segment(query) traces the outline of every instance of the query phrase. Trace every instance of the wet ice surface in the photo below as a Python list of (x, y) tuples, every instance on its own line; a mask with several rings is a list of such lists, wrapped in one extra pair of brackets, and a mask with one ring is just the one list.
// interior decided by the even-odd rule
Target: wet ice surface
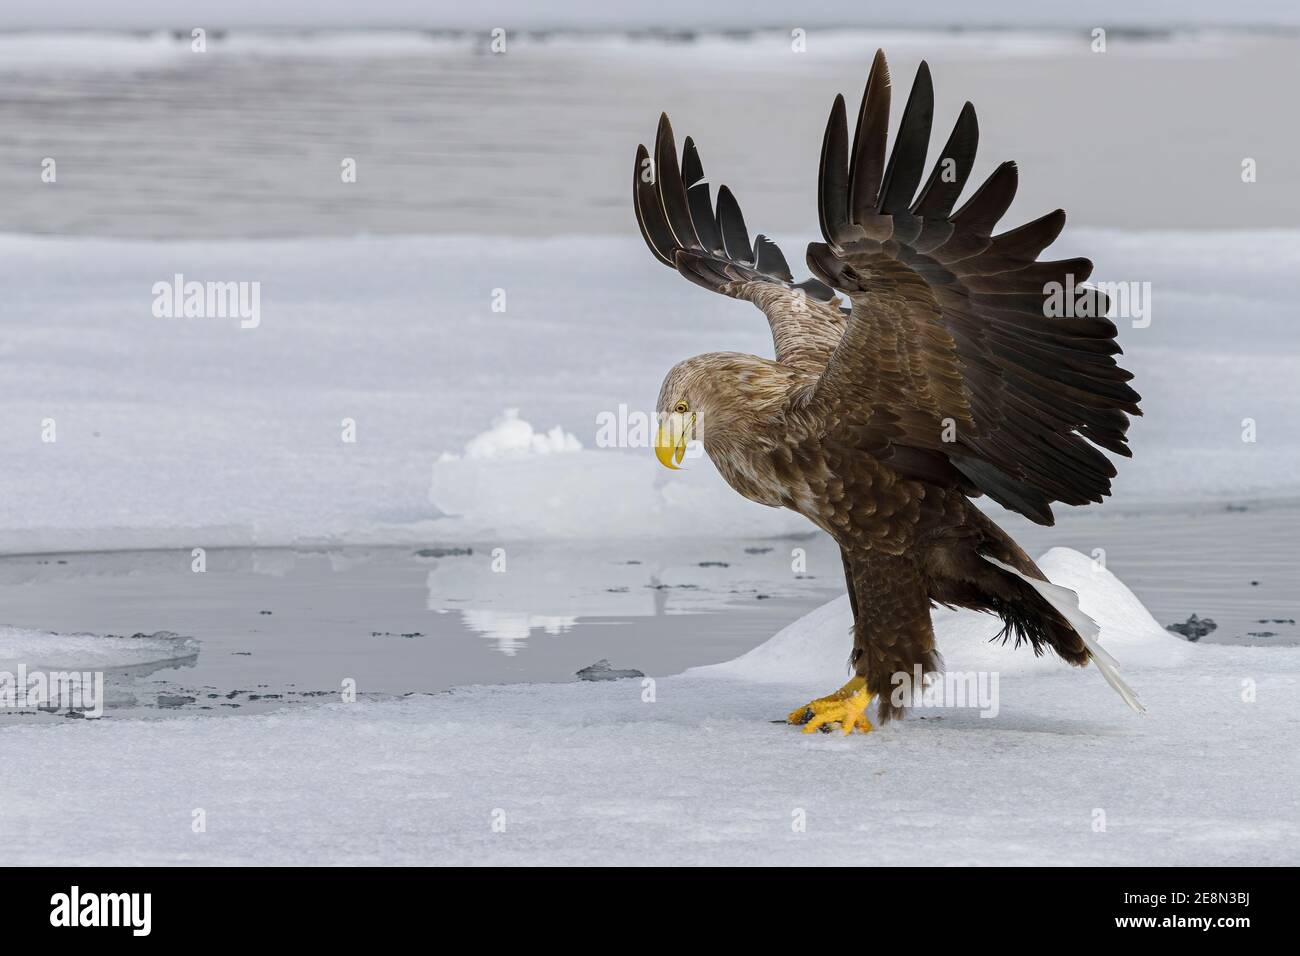
[[(504, 549), (505, 572), (494, 571), (493, 546), (466, 542), (425, 548), (237, 549), (209, 551), (206, 572), (194, 573), (188, 552), (151, 551), (0, 558), (0, 593), (10, 626), (46, 631), (122, 635), (172, 630), (192, 640), (192, 653), (123, 649), (121, 636), (97, 650), (94, 637), (61, 639), (54, 660), (40, 653), (40, 635), (0, 637), (0, 665), (17, 660), (106, 669), (110, 716), (147, 716), (171, 713), (242, 714), (338, 698), (345, 679), (355, 680), (358, 696), (377, 700), (474, 684), (572, 681), (582, 669), (605, 658), (614, 670), (638, 670), (653, 677), (735, 658), (843, 589), (838, 553), (820, 534), (801, 538), (601, 544), (587, 542), (521, 543)], [(1300, 562), (1293, 543), (1300, 535), (1300, 506), (1284, 502), (1181, 508), (1128, 514), (1065, 514), (1055, 528), (1040, 528), (1004, 515), (999, 518), (1032, 555), (1059, 544), (1096, 556), (1125, 580), (1162, 625), (1184, 621), (1192, 612), (1219, 625), (1202, 643), (1300, 645)]]
[[(346, 548), (333, 550), (241, 549), (209, 551), (205, 572), (194, 573), (188, 551), (148, 551), (0, 558), (0, 596), (14, 628), (124, 635), (169, 628), (196, 640), (199, 653), (150, 668), (109, 669), (110, 714), (141, 716), (154, 712), (250, 713), (290, 704), (338, 698), (345, 678), (355, 681), (358, 696), (376, 698), (434, 692), (465, 684), (577, 680), (576, 672), (602, 659), (655, 676), (734, 657), (840, 591), (842, 581), (838, 558), (825, 540), (681, 542), (671, 547), (514, 544), (504, 551), (505, 572), (493, 571), (492, 547), (468, 544), (422, 551), (448, 555), (428, 558), (409, 548)], [(0, 664), (25, 652), (34, 666), (41, 635), (27, 635), (13, 656), (0, 635)], [(791, 549), (804, 548), (819, 573), (791, 571)], [(105, 655), (73, 656), (56, 661), (67, 666), (105, 664)]]

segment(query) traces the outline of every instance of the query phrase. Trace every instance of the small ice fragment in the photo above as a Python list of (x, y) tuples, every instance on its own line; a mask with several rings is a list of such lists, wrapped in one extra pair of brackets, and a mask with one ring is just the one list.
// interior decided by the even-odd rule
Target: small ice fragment
[(1217, 623), (1212, 618), (1200, 618), (1193, 612), (1186, 622), (1167, 625), (1166, 630), (1179, 634), (1191, 642), (1195, 642), (1217, 629)]
[(592, 681), (603, 681), (644, 677), (643, 672), (633, 669), (613, 669), (608, 659), (602, 659), (576, 672), (576, 676), (581, 680)]

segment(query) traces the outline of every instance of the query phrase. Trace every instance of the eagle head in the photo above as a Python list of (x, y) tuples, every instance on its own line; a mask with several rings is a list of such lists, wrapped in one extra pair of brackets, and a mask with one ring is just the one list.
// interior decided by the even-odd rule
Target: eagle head
[(716, 464), (720, 455), (740, 450), (761, 431), (760, 425), (783, 406), (795, 384), (789, 371), (769, 360), (738, 353), (707, 353), (680, 362), (669, 371), (662, 385), (656, 407), (658, 426), (654, 447), (657, 459), (667, 468), (678, 469), (692, 442), (699, 442)]

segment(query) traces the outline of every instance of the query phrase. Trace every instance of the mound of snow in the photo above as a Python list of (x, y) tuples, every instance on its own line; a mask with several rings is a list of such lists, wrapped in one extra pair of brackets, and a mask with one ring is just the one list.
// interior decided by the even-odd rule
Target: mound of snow
[(198, 653), (198, 644), (194, 640), (169, 632), (129, 636), (101, 635), (85, 633), (67, 634), (13, 627), (0, 627), (0, 669), (11, 671), (20, 664), (32, 669), (99, 670), (141, 666), (191, 657)]
[(475, 541), (568, 538), (765, 537), (807, 533), (815, 529), (806, 519), (792, 512), (767, 508), (739, 496), (723, 481), (706, 457), (694, 458), (681, 471), (669, 472), (658, 465), (648, 448), (583, 450), (577, 440), (557, 427), (544, 434), (509, 410), (490, 429), (468, 441), (464, 455), (445, 455), (434, 464), (430, 500), (447, 518), (438, 524), (441, 536)]
[[(1073, 590), (1079, 596), (1081, 609), (1100, 625), (1100, 643), (1124, 666), (1175, 666), (1188, 658), (1190, 645), (1165, 631), (1130, 590), (1116, 576), (1076, 550), (1057, 547), (1047, 552), (1036, 562), (1051, 582)], [(763, 645), (730, 662), (693, 669), (687, 674), (783, 683), (825, 680), (844, 672), (852, 641), (850, 635), (852, 620), (847, 594), (826, 604), (786, 627)], [(995, 671), (1004, 674), (1057, 672), (1069, 666), (1051, 653), (1036, 658), (1029, 649), (991, 641), (1001, 628), (1001, 621), (988, 613), (940, 608), (932, 612), (937, 641), (948, 671)]]
[[(465, 444), (464, 457), (470, 459), (514, 458), (545, 454), (580, 451), (582, 446), (578, 439), (557, 425), (546, 432), (536, 431), (530, 423), (520, 418), (518, 408), (509, 408), (495, 420), (491, 428), (481, 433)], [(444, 454), (443, 461), (456, 460), (459, 456)]]

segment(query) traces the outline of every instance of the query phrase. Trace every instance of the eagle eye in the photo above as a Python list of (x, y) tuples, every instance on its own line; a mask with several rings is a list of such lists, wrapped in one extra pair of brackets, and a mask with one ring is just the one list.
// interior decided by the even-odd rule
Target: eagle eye
[(675, 412), (683, 414), (689, 411), (689, 407), (686, 401), (678, 401), (675, 406)]

